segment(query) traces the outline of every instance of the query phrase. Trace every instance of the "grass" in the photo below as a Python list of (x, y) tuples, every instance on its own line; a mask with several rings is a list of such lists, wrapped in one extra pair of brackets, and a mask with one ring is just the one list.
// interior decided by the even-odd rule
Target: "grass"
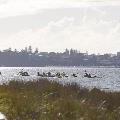
[(113, 93), (101, 91), (97, 89), (93, 89), (90, 91), (87, 89), (83, 89), (79, 88), (76, 84), (72, 85), (68, 85), (64, 86), (56, 82), (51, 82), (47, 80), (40, 80), (36, 81), (26, 81), (28, 82), (20, 81), (11, 81), (7, 84), (0, 85), (0, 111), (7, 116), (7, 120), (120, 120), (120, 93), (116, 92)]

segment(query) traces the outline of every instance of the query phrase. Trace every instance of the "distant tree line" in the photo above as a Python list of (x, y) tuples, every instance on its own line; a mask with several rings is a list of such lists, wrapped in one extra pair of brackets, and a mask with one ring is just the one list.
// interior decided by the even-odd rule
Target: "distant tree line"
[(92, 54), (88, 55), (88, 53), (81, 53), (80, 51), (72, 49), (67, 49), (63, 52), (40, 52), (37, 47), (33, 52), (32, 46), (28, 46), (30, 47), (25, 47), (25, 48), (19, 51), (17, 49), (13, 50), (11, 48), (1, 51), (0, 52), (0, 66), (11, 67), (17, 67), (21, 66), (25, 67), (33, 67), (50, 66), (120, 66), (120, 54), (118, 51), (118, 53), (114, 55), (115, 54), (110, 54), (98, 55)]

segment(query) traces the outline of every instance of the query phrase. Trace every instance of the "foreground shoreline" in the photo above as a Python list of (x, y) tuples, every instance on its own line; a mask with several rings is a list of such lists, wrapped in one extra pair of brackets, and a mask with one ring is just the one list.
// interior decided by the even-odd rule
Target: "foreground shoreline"
[(54, 81), (43, 80), (41, 79), (42, 80), (30, 81), (15, 81), (13, 80), (6, 84), (0, 85), (0, 112), (2, 112), (7, 118), (7, 120), (119, 120), (120, 116), (120, 92), (105, 92), (95, 88), (91, 90), (86, 89), (84, 88), (80, 88), (77, 84), (71, 85), (66, 85), (64, 86)]

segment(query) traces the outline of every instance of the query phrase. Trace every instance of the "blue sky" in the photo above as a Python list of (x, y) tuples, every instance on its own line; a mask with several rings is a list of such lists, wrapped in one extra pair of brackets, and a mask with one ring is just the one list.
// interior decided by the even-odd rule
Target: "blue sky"
[(33, 48), (38, 47), (40, 51), (62, 51), (66, 48), (72, 48), (80, 50), (82, 52), (89, 51), (89, 53), (115, 53), (120, 50), (120, 11), (120, 0), (97, 0), (95, 1), (87, 0), (34, 0), (1, 0), (0, 3), (0, 49), (5, 49), (9, 47), (20, 49), (32, 44)]

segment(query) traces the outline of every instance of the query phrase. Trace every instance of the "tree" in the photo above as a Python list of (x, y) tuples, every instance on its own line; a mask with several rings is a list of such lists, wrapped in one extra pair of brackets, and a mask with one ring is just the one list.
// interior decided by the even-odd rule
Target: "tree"
[(28, 53), (28, 49), (29, 48), (25, 47), (25, 52)]
[(37, 54), (39, 52), (38, 48), (36, 48), (34, 53)]
[(28, 49), (28, 53), (32, 53), (32, 46), (29, 46)]
[(14, 49), (14, 52), (17, 53), (18, 52), (17, 49)]
[(74, 54), (74, 50), (72, 49), (70, 49), (70, 55), (73, 55)]
[(66, 47), (65, 52), (66, 53), (64, 54), (69, 55), (69, 51)]

